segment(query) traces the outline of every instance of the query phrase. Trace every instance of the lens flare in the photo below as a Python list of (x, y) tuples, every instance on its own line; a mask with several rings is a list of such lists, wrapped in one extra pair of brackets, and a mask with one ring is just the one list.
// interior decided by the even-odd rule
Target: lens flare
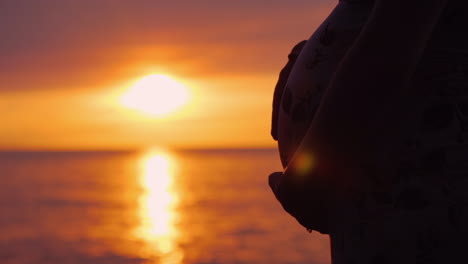
[(299, 154), (295, 157), (294, 166), (296, 171), (301, 175), (305, 175), (309, 173), (314, 169), (315, 165), (315, 159), (313, 155), (310, 153), (304, 152)]

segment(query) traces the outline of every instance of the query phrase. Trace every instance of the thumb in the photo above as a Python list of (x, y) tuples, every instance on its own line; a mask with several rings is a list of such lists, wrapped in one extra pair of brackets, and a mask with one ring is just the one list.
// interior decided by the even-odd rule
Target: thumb
[(276, 190), (281, 181), (283, 174), (282, 172), (275, 172), (269, 175), (269, 177), (268, 182), (270, 187), (275, 194), (276, 192)]

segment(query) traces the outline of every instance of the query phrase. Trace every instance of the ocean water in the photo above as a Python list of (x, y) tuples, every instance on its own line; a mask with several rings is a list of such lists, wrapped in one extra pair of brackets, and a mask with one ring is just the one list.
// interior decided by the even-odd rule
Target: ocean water
[(38, 263), (126, 263), (196, 264), (221, 263), (306, 263), (319, 264), (330, 263), (329, 238), (314, 231), (310, 234), (282, 209), (268, 187), (267, 178), (269, 173), (281, 168), (276, 150), (222, 150), (188, 151), (152, 151), (127, 152), (0, 152), (0, 264)]

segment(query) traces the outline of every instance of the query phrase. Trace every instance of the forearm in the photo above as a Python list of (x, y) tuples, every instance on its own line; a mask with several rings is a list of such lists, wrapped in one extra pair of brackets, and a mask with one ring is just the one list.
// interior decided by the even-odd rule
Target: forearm
[[(447, 0), (429, 0), (419, 3), (409, 0), (379, 0), (376, 5), (367, 23), (354, 44), (340, 64), (324, 96), (310, 128), (306, 134), (296, 156), (313, 155), (316, 160), (316, 169), (330, 174), (322, 177), (332, 177), (350, 170), (358, 173), (362, 162), (372, 163), (379, 149), (385, 148), (384, 144), (393, 144), (389, 128), (402, 127), (399, 123), (401, 112), (398, 108), (407, 91), (409, 81), (424, 50), (426, 44)], [(289, 173), (301, 166), (298, 158), (294, 158), (285, 173)], [(326, 163), (328, 168), (319, 168)], [(404, 8), (403, 12), (398, 12), (400, 8)]]

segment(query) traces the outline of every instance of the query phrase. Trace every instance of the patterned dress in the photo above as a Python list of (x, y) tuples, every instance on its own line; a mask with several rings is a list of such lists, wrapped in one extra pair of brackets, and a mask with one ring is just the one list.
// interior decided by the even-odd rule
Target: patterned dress
[[(468, 30), (468, 5), (465, 1), (451, 0), (433, 34), (412, 80), (407, 104), (401, 107), (407, 111), (404, 134), (396, 147), (399, 153), (396, 165), (389, 181), (391, 185), (386, 191), (366, 190), (343, 202), (333, 214), (333, 219), (324, 226), (321, 212), (306, 212), (310, 217), (305, 219), (302, 212), (291, 204), (298, 201), (276, 193), (279, 182), (274, 173), (270, 178), (270, 183), (278, 199), (286, 210), (307, 228), (329, 234), (331, 239), (332, 258), (333, 264), (403, 264), (468, 263), (468, 200)], [(340, 60), (352, 44), (371, 11), (374, 0), (341, 0), (334, 10), (306, 43), (302, 42), (293, 50), (288, 67), (282, 73), (283, 85), (279, 82), (275, 92), (272, 134), (277, 139), (282, 162), (286, 165), (300, 142), (312, 120), (321, 98)], [(314, 192), (303, 194), (309, 196), (309, 201), (314, 201)], [(290, 196), (296, 195), (292, 190)]]

